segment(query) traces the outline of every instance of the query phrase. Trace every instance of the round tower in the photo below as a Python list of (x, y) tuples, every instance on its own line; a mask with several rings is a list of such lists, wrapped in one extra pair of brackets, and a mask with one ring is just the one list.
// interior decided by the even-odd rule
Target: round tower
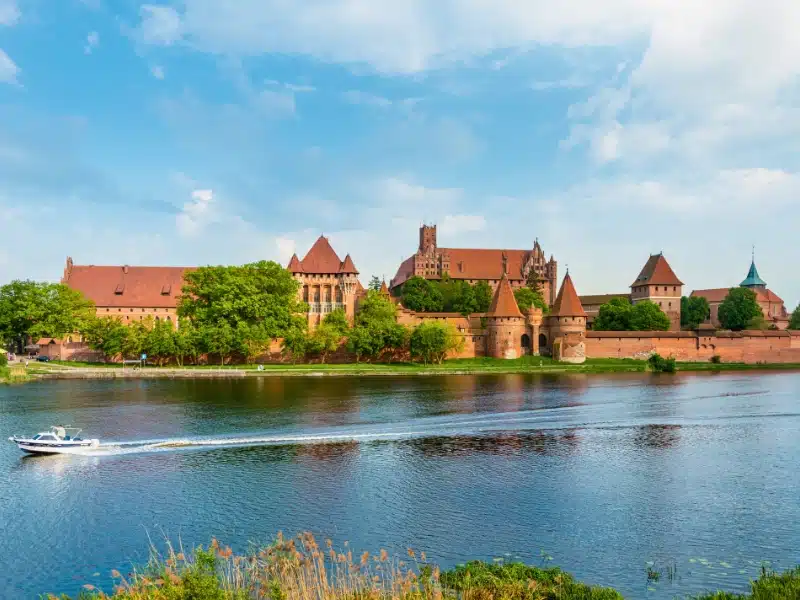
[(587, 315), (582, 306), (569, 273), (567, 272), (551, 312), (547, 319), (547, 327), (549, 331), (548, 342), (548, 348), (554, 359), (564, 362), (575, 363), (585, 363), (585, 336), (587, 320)]
[(519, 358), (523, 353), (523, 337), (526, 333), (525, 320), (516, 302), (512, 288), (504, 271), (495, 293), (490, 308), (486, 316), (486, 356), (495, 358), (512, 359)]

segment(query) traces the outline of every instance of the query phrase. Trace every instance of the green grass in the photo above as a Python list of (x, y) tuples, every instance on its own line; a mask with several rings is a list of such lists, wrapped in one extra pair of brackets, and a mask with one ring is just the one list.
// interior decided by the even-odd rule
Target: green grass
[[(445, 572), (427, 561), (425, 554), (408, 550), (402, 561), (386, 552), (354, 554), (347, 545), (339, 552), (328, 541), (321, 547), (311, 534), (303, 534), (291, 539), (278, 538), (271, 546), (239, 556), (215, 541), (208, 547), (185, 553), (168, 546), (166, 555), (161, 555), (153, 550), (149, 564), (127, 576), (113, 570), (114, 590), (105, 594), (89, 583), (78, 596), (79, 600), (110, 598), (118, 600), (247, 600), (251, 599), (280, 600), (622, 600), (623, 596), (613, 588), (594, 586), (577, 580), (570, 574), (558, 568), (529, 566), (521, 563), (490, 563), (474, 561)], [(720, 591), (697, 596), (695, 600), (797, 600), (800, 596), (800, 567), (779, 575), (763, 569), (761, 576), (751, 583), (751, 593), (739, 595)]]
[(9, 384), (24, 383), (30, 379), (30, 375), (24, 368), (3, 366), (4, 367), (0, 367), (0, 384)]

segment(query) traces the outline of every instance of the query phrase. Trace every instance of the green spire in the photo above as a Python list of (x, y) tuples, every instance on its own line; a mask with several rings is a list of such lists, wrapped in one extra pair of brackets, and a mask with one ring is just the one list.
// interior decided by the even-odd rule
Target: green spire
[(767, 285), (765, 281), (761, 279), (758, 273), (754, 260), (754, 249), (750, 268), (748, 274), (746, 278), (740, 285), (740, 287), (746, 287), (750, 288), (757, 287), (762, 287), (766, 288)]

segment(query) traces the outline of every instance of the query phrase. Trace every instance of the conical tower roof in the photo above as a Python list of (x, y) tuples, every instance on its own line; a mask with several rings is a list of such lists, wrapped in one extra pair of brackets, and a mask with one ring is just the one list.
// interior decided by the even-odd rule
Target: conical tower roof
[(321, 235), (311, 248), (302, 261), (303, 272), (313, 274), (334, 274), (339, 273), (343, 263), (331, 246), (327, 238)]
[(740, 287), (766, 287), (766, 282), (760, 278), (753, 258), (747, 277), (740, 285)]
[(339, 270), (339, 273), (348, 274), (359, 274), (349, 254), (347, 254), (344, 261), (343, 261)]
[(632, 287), (647, 285), (665, 285), (682, 286), (683, 284), (678, 278), (663, 255), (660, 253), (655, 255), (651, 255), (636, 280), (631, 286)]
[(567, 271), (557, 297), (550, 314), (551, 316), (562, 317), (588, 317), (582, 306), (569, 273)]
[(511, 286), (505, 274), (503, 275), (496, 290), (487, 316), (492, 317), (513, 317), (522, 318), (522, 314), (519, 309)]
[(292, 273), (298, 273), (303, 272), (303, 268), (297, 254), (293, 254), (288, 265), (287, 269)]
[(386, 283), (384, 279), (379, 290), (379, 294), (386, 296), (390, 296), (390, 293)]

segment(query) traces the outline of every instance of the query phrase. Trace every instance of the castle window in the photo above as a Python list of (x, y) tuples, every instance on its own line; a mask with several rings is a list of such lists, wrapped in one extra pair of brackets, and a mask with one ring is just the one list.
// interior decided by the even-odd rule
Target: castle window
[(676, 292), (677, 290), (677, 286), (673, 286), (673, 292)]
[(109, 312), (110, 310), (110, 308), (106, 308), (106, 312)]

